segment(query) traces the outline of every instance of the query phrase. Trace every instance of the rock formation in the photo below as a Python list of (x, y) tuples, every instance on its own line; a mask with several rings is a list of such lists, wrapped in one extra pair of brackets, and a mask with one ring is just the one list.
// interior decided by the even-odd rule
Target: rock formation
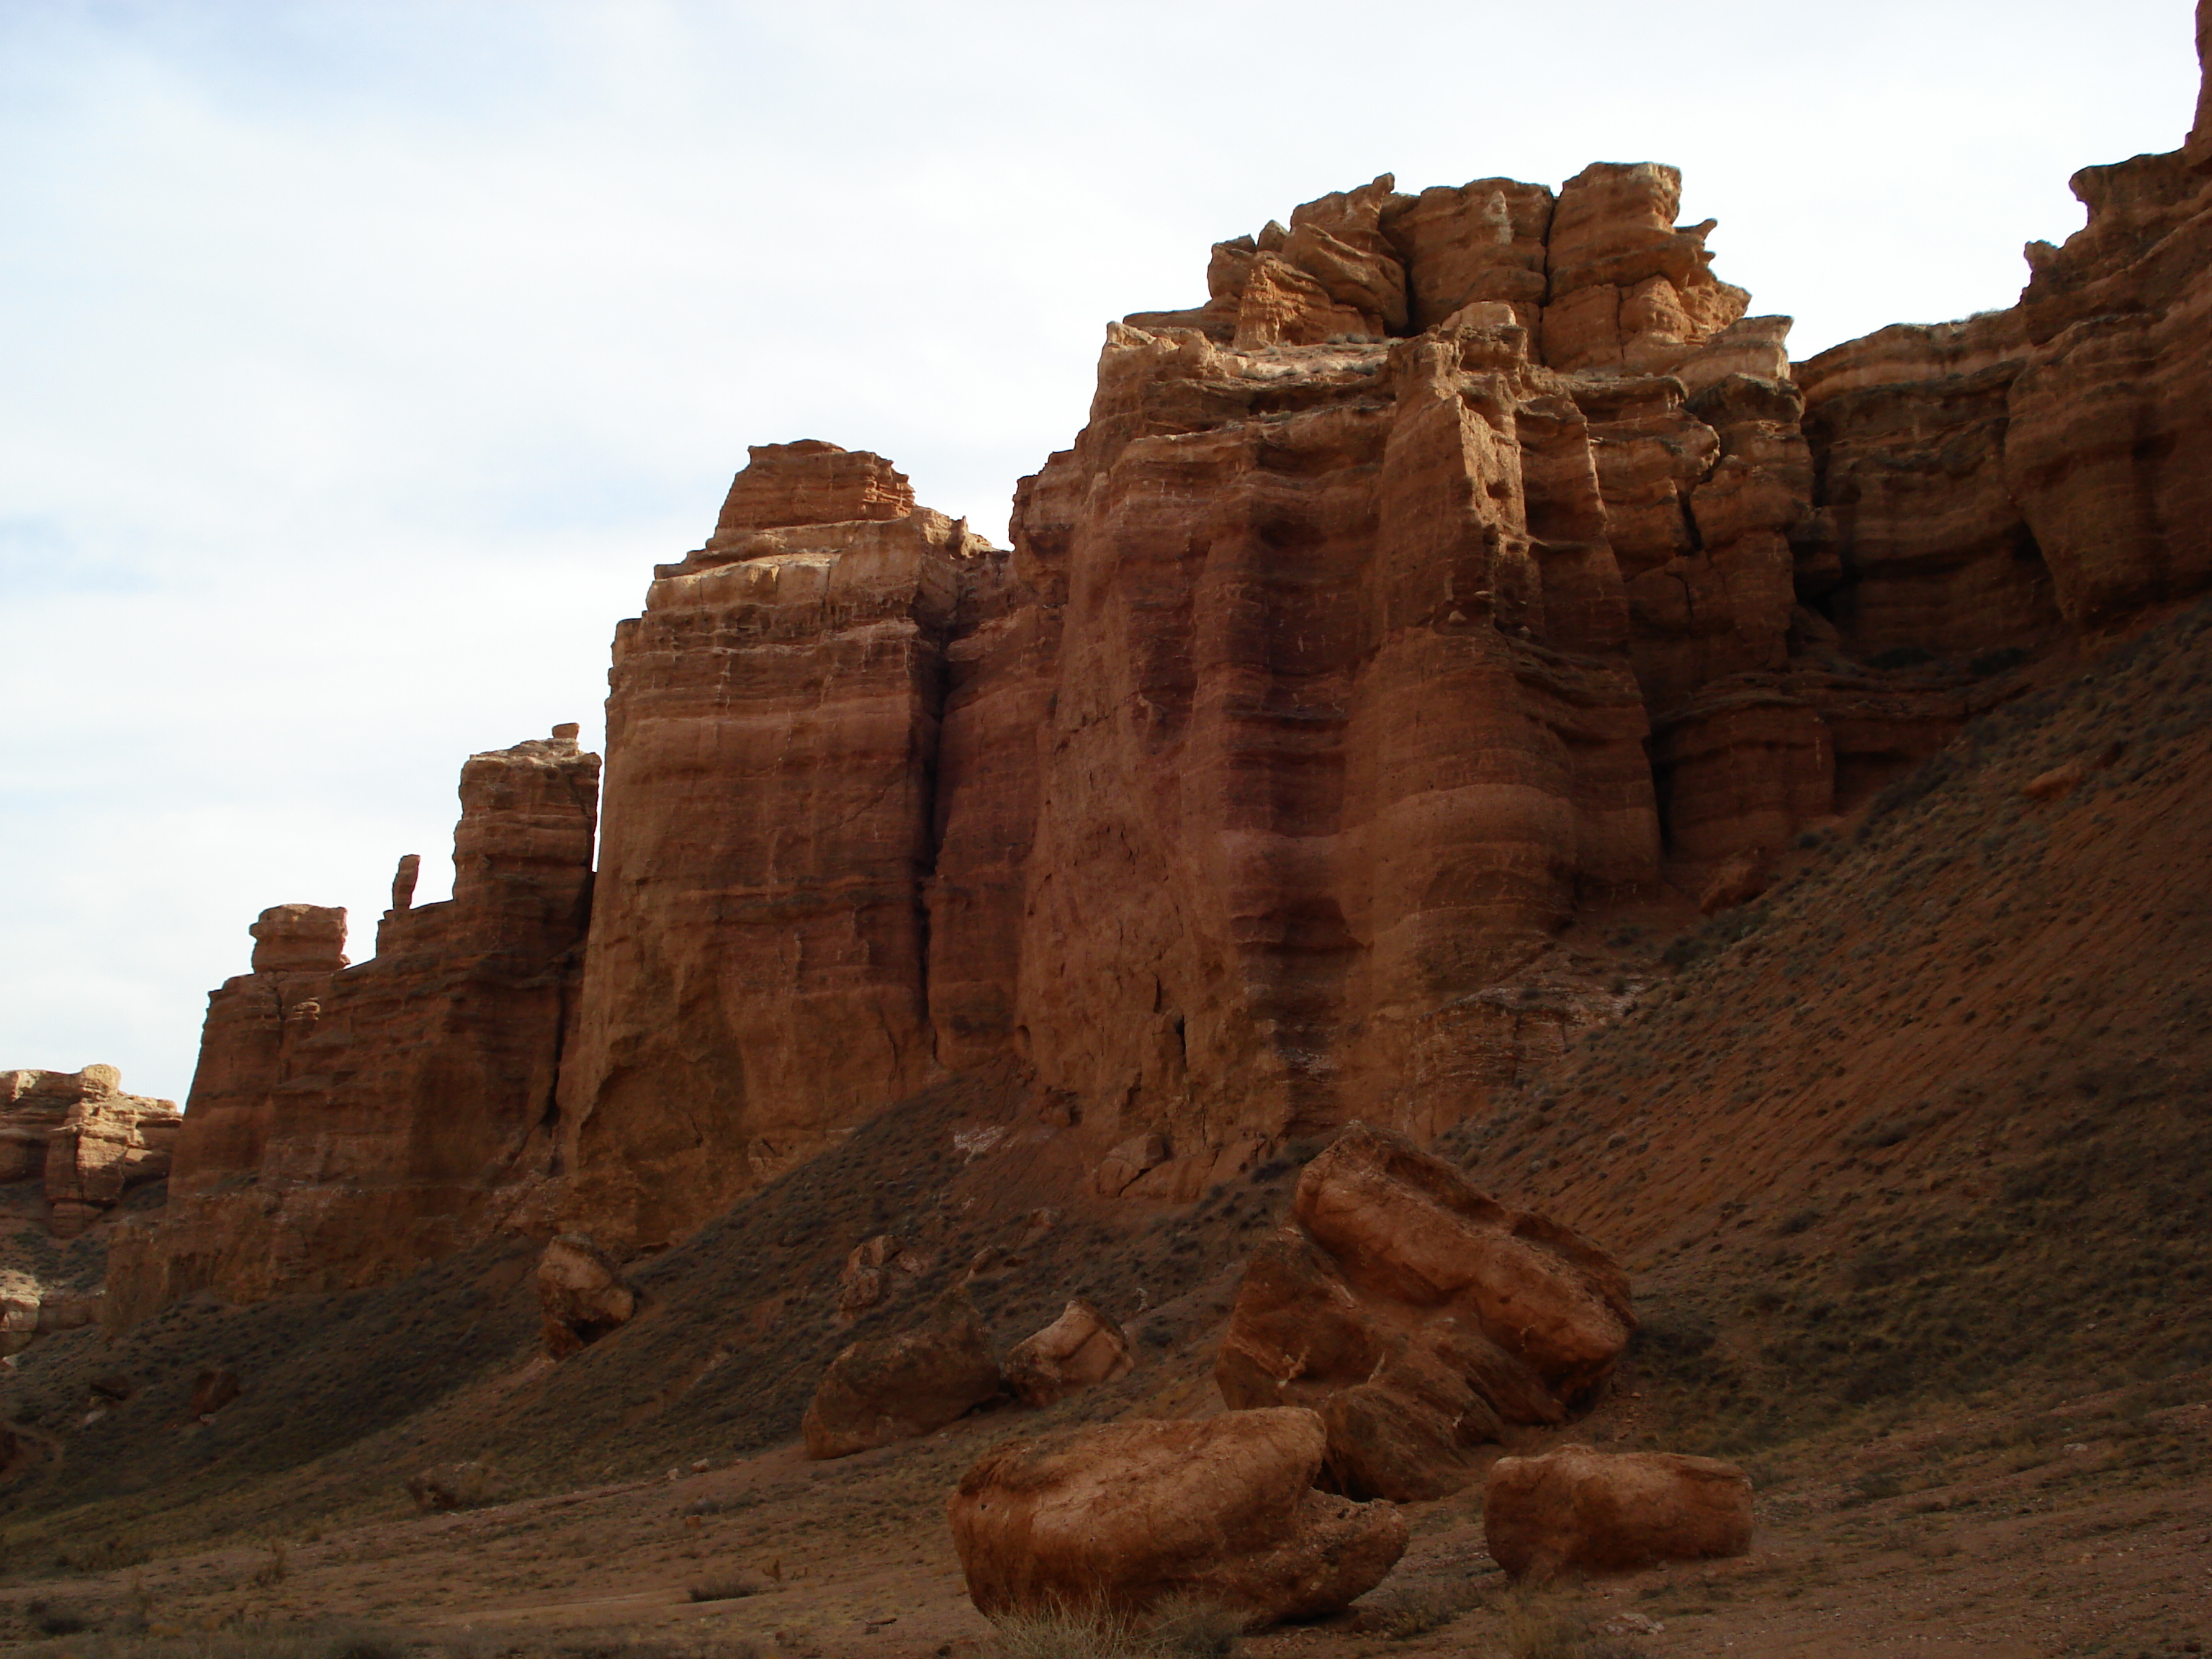
[(803, 1417), (802, 1431), (810, 1458), (830, 1459), (933, 1432), (999, 1394), (1002, 1378), (980, 1317), (963, 1291), (956, 1290), (940, 1299), (923, 1327), (895, 1336), (863, 1340), (847, 1347), (834, 1359)]
[(182, 1121), (175, 1103), (123, 1093), (117, 1068), (98, 1064), (73, 1073), (24, 1069), (0, 1073), (0, 1183), (40, 1179), (49, 1206), (49, 1229), (58, 1239), (73, 1239), (114, 1206), (126, 1189), (167, 1176)]
[(549, 1241), (538, 1261), (535, 1278), (543, 1320), (544, 1344), (548, 1355), (557, 1359), (579, 1350), (631, 1320), (636, 1310), (638, 1298), (614, 1261), (588, 1236), (566, 1232)]
[(1082, 1389), (1120, 1379), (1135, 1368), (1127, 1336), (1116, 1322), (1087, 1301), (1072, 1300), (1057, 1320), (1010, 1349), (1003, 1367), (1007, 1384), (1025, 1403), (1042, 1407)]
[(1547, 1578), (1563, 1571), (1626, 1571), (1659, 1562), (1741, 1555), (1749, 1551), (1753, 1531), (1753, 1492), (1748, 1477), (1733, 1465), (1709, 1458), (1658, 1453), (1607, 1454), (1570, 1444), (1534, 1457), (1502, 1457), (1491, 1470), (1484, 1498), (1484, 1529), (1490, 1553), (1510, 1577)]
[[(1495, 178), (1404, 194), (1387, 174), (1212, 249), (1204, 304), (1109, 325), (1088, 424), (1016, 490), (1011, 551), (922, 507), (887, 459), (814, 441), (755, 448), (704, 545), (657, 574), (614, 646), (601, 868), (592, 876), (592, 762), (562, 738), (470, 762), (453, 903), (410, 908), (414, 868), (403, 865), (374, 962), (346, 969), (337, 912), (279, 906), (257, 927), (256, 969), (215, 995), (165, 1223), (123, 1232), (109, 1304), (124, 1319), (203, 1285), (236, 1297), (363, 1280), (441, 1251), (503, 1214), (540, 1236), (580, 1229), (617, 1256), (660, 1245), (924, 1084), (1007, 1057), (1080, 1140), (1094, 1192), (1133, 1203), (1185, 1202), (1284, 1143), (1363, 1121), (1425, 1140), (1564, 1042), (1565, 1021), (1516, 1012), (1533, 962), (1589, 902), (1675, 886), (1723, 902), (1792, 836), (1873, 793), (2033, 678), (2040, 655), (2090, 649), (2132, 616), (2212, 583), (2212, 135), (2202, 120), (2185, 149), (2077, 174), (2090, 223), (2062, 248), (2034, 247), (2021, 304), (1962, 324), (1887, 329), (1791, 367), (1786, 328), (1714, 271), (1711, 223), (1679, 224), (1680, 175), (1658, 164), (1595, 164), (1558, 189)], [(896, 1279), (854, 1267), (848, 1316), (878, 1305)]]
[(125, 1323), (170, 1298), (204, 1287), (234, 1299), (366, 1284), (448, 1252), (495, 1222), (499, 1190), (542, 1182), (550, 1169), (555, 1079), (573, 1006), (589, 897), (599, 757), (578, 751), (574, 726), (550, 738), (472, 757), (463, 770), (451, 901), (386, 912), (372, 961), (347, 967), (343, 911), (297, 903), (272, 908), (253, 927), (252, 969), (212, 993), (200, 1059), (175, 1152), (167, 1206), (157, 1223), (120, 1229), (110, 1250), (108, 1318)]
[(1292, 1198), (1293, 1225), (1253, 1254), (1216, 1363), (1216, 1382), (1231, 1409), (1297, 1404), (1316, 1410), (1327, 1429), (1328, 1480), (1352, 1496), (1427, 1500), (1462, 1489), (1477, 1476), (1472, 1448), (1499, 1437), (1502, 1423), (1557, 1424), (1587, 1402), (1609, 1373), (1632, 1330), (1626, 1277), (1610, 1258), (1569, 1231), (1539, 1216), (1514, 1212), (1475, 1190), (1455, 1169), (1400, 1137), (1353, 1124), (1306, 1169)]
[(1390, 1504), (1359, 1504), (1314, 1490), (1325, 1438), (1319, 1419), (1304, 1409), (1238, 1412), (1199, 1422), (1127, 1422), (998, 1449), (970, 1469), (948, 1504), (948, 1514), (971, 1601), (985, 1614), (1020, 1612), (1143, 1613), (1173, 1596), (1192, 1596), (1242, 1613), (1251, 1626), (1337, 1612), (1384, 1578), (1405, 1550), (1406, 1520)]

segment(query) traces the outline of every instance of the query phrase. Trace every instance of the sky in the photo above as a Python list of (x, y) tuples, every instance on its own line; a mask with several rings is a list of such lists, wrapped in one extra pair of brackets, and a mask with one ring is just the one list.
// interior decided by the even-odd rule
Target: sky
[(131, 1091), (185, 1097), (208, 991), (247, 966), (253, 916), (278, 902), (346, 904), (364, 958), (399, 854), (423, 854), (422, 901), (444, 896), (461, 762), (576, 720), (596, 747), (612, 626), (640, 606), (651, 568), (701, 543), (747, 445), (814, 436), (891, 456), (929, 503), (1002, 540), (1012, 485), (1081, 426), (1107, 319), (1202, 301), (1208, 245), (1389, 170), (1403, 190), (1504, 174), (1557, 185), (1591, 161), (1668, 161), (1685, 171), (1684, 220), (1717, 218), (1716, 270), (1796, 322), (1797, 356), (1894, 321), (1937, 321), (2011, 303), (2026, 276), (2021, 246), (2079, 228), (2072, 170), (2181, 143), (2197, 85), (2190, 0), (1889, 0), (1401, 4), (810, 0), (0, 0), (0, 1067), (118, 1064)]

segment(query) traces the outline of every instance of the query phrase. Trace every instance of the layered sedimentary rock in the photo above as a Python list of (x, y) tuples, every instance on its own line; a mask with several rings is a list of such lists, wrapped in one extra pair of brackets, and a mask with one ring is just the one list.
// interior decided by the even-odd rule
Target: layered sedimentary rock
[(199, 1063), (175, 1152), (167, 1207), (157, 1222), (121, 1229), (110, 1251), (109, 1318), (125, 1322), (170, 1297), (204, 1287), (236, 1299), (368, 1283), (453, 1249), (493, 1222), (501, 1192), (543, 1180), (550, 1168), (555, 1080), (579, 972), (578, 952), (588, 914), (599, 757), (578, 751), (574, 726), (552, 737), (471, 757), (462, 773), (451, 901), (412, 908), (410, 879), (398, 884), (372, 961), (347, 966), (343, 910), (301, 904), (274, 907), (255, 923), (252, 969), (212, 993)]
[(805, 443), (759, 447), (733, 483), (714, 537), (681, 562), (658, 568), (643, 613), (617, 632), (608, 711), (607, 812), (576, 1044), (564, 1066), (562, 1139), (575, 1213), (611, 1245), (670, 1240), (743, 1189), (822, 1146), (835, 1132), (920, 1085), (934, 1065), (925, 978), (925, 884), (932, 864), (939, 728), (947, 645), (967, 568), (988, 555), (964, 525), (915, 505), (904, 480), (882, 458)]
[(2017, 306), (1952, 325), (1893, 327), (1832, 349), (1800, 366), (1820, 473), (1818, 499), (1829, 530), (1826, 571), (1806, 586), (1854, 647), (1866, 653), (1915, 649), (1951, 657), (2034, 647), (2064, 629), (2091, 629), (2212, 584), (2212, 132), (2203, 116), (2183, 149), (2081, 170), (2071, 181), (2088, 222), (2062, 246), (2029, 245), (2030, 278)]
[(1357, 1497), (1425, 1500), (1460, 1490), (1476, 1476), (1474, 1448), (1500, 1437), (1504, 1423), (1557, 1425), (1589, 1401), (1609, 1374), (1633, 1329), (1626, 1278), (1614, 1261), (1573, 1232), (1539, 1215), (1515, 1212), (1478, 1191), (1455, 1169), (1399, 1137), (1355, 1123), (1306, 1169), (1293, 1198), (1291, 1225), (1254, 1253), (1237, 1295), (1214, 1371), (1224, 1400), (1232, 1409), (1297, 1405), (1316, 1410), (1328, 1432), (1327, 1471), (1334, 1488)]
[(22, 1069), (0, 1073), (0, 1183), (39, 1180), (48, 1206), (48, 1228), (58, 1239), (75, 1238), (118, 1203), (126, 1189), (167, 1176), (182, 1119), (173, 1102), (124, 1093), (116, 1067), (96, 1064), (75, 1073)]
[[(1088, 425), (1017, 490), (1010, 552), (923, 507), (889, 460), (814, 441), (756, 448), (704, 546), (665, 567), (615, 641), (604, 843), (579, 984), (575, 952), (591, 869), (588, 757), (478, 757), (523, 806), (470, 808), (459, 839), (505, 872), (417, 911), (404, 866), (374, 963), (345, 968), (337, 913), (284, 906), (264, 916), (254, 971), (216, 994), (177, 1166), (175, 1214), (118, 1255), (126, 1310), (203, 1283), (241, 1294), (375, 1274), (467, 1234), (509, 1186), (534, 1231), (585, 1230), (617, 1258), (678, 1238), (731, 1200), (943, 1073), (1017, 1055), (1043, 1110), (1079, 1131), (1093, 1191), (1135, 1202), (1184, 1201), (1285, 1141), (1361, 1121), (1425, 1138), (1564, 1041), (1562, 1019), (1523, 1018), (1533, 963), (1593, 896), (1710, 890), (1918, 761), (2033, 676), (2033, 662), (2212, 581), (2212, 136), (2201, 121), (2187, 148), (2079, 174), (2090, 223), (2063, 248), (2036, 247), (2021, 305), (1961, 324), (1888, 329), (1791, 368), (1786, 328), (1713, 270), (1710, 223), (1679, 224), (1680, 175), (1658, 164), (1595, 164), (1558, 189), (1496, 178), (1406, 194), (1386, 174), (1212, 249), (1204, 304), (1110, 325)], [(898, 1288), (893, 1253), (849, 1267), (848, 1317)]]

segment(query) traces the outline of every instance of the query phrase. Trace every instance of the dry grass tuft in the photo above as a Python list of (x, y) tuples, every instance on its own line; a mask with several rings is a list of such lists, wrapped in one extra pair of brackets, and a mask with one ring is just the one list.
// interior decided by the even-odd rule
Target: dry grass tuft
[(1115, 1609), (1062, 1609), (1000, 1614), (993, 1617), (994, 1659), (1223, 1659), (1235, 1651), (1246, 1622), (1240, 1613), (1196, 1597), (1176, 1597), (1163, 1602), (1146, 1618)]
[(1511, 1659), (1643, 1659), (1645, 1650), (1630, 1638), (1604, 1632), (1593, 1612), (1568, 1600), (1558, 1592), (1523, 1588), (1509, 1593), (1501, 1606), (1507, 1651)]

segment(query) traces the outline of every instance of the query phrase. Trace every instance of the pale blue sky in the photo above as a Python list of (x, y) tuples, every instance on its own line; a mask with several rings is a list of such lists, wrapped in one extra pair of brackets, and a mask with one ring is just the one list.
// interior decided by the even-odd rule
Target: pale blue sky
[(362, 956), (398, 854), (425, 854), (424, 896), (439, 894), (462, 758), (578, 719), (595, 735), (611, 627), (637, 605), (651, 565), (697, 544), (747, 444), (811, 435), (890, 454), (928, 501), (1001, 536), (1011, 486), (1080, 426), (1105, 319), (1200, 300), (1208, 243), (1388, 169), (1405, 189), (1501, 173), (1555, 184), (1593, 159), (1672, 161), (1686, 173), (1686, 216), (1718, 217), (1717, 269), (1798, 322), (1798, 356), (1893, 320), (1934, 320), (2011, 302), (2027, 239), (2062, 240), (2081, 219), (2064, 183), (2073, 168), (2179, 143), (2197, 84), (2188, 0), (1856, 4), (1401, 4), (1376, 14), (1310, 3), (721, 4), (630, 0), (160, 0), (143, 4), (0, 0), (0, 1066), (120, 1064), (128, 1087), (182, 1097), (208, 988), (245, 967), (253, 915), (291, 899), (348, 904)]

